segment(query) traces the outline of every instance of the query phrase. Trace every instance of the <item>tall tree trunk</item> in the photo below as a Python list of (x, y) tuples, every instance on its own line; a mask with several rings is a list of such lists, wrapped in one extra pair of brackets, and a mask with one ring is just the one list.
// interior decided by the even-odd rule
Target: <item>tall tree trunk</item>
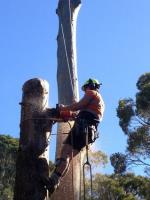
[(39, 117), (39, 113), (41, 114), (45, 112), (48, 105), (48, 96), (49, 88), (48, 84), (45, 80), (37, 79), (31, 79), (24, 84), (23, 89), (23, 93), (21, 105), (22, 106), (21, 111), (20, 136), (19, 150), (18, 155), (16, 167), (16, 177), (14, 195), (14, 200), (47, 200), (47, 191), (41, 183), (40, 177), (44, 175), (48, 177), (49, 169), (48, 165), (49, 161), (48, 140), (50, 133), (50, 126), (51, 125), (47, 126), (47, 121), (43, 117)]
[[(59, 30), (57, 39), (58, 45), (57, 55), (58, 61), (57, 77), (58, 85), (58, 96), (60, 104), (70, 104), (79, 99), (78, 89), (77, 72), (76, 48), (76, 24), (78, 12), (81, 4), (81, 0), (59, 0), (58, 9), (57, 7), (57, 12), (59, 19)], [(76, 156), (73, 160), (70, 166), (70, 169), (66, 176), (62, 180), (59, 189), (55, 192), (52, 199), (57, 200), (78, 200), (80, 193), (80, 156)], [(62, 144), (66, 137), (63, 133), (70, 132), (70, 126), (66, 123), (62, 123), (58, 125), (58, 132), (56, 152), (56, 158), (60, 157), (60, 153), (62, 146)], [(67, 57), (65, 51), (67, 51)]]

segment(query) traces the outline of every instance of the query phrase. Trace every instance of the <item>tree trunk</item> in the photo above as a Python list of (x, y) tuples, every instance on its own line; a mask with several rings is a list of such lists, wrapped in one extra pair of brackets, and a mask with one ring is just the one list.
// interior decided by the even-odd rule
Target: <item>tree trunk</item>
[[(59, 19), (59, 30), (57, 39), (58, 45), (57, 55), (58, 61), (57, 77), (58, 85), (58, 98), (60, 104), (70, 104), (79, 99), (78, 88), (77, 74), (76, 51), (76, 27), (77, 15), (80, 7), (81, 1), (77, 0), (59, 0), (58, 9), (57, 7), (57, 12)], [(62, 180), (59, 188), (54, 194), (52, 198), (54, 200), (79, 200), (80, 192), (80, 156), (76, 156), (73, 160), (70, 166), (70, 170)], [(62, 146), (62, 144), (66, 137), (65, 133), (70, 131), (70, 126), (66, 123), (62, 123), (58, 125), (58, 132), (56, 152), (56, 157), (60, 158), (60, 153)], [(65, 50), (67, 51), (67, 56), (65, 51)]]
[(47, 192), (43, 185), (40, 178), (43, 175), (48, 177), (49, 173), (49, 169), (48, 165), (49, 161), (48, 140), (50, 133), (50, 123), (47, 127), (47, 121), (43, 117), (39, 117), (39, 112), (40, 114), (44, 113), (48, 105), (48, 96), (49, 88), (48, 84), (45, 80), (37, 79), (31, 79), (24, 84), (23, 89), (23, 93), (21, 105), (21, 113), (20, 134), (20, 138), (19, 149), (16, 167), (16, 178), (14, 194), (14, 200), (47, 200)]

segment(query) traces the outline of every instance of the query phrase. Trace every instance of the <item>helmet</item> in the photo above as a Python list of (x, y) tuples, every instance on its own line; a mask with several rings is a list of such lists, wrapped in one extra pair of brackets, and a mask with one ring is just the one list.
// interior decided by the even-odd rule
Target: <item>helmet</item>
[(101, 87), (99, 86), (103, 84), (101, 83), (96, 79), (92, 79), (90, 78), (83, 84), (82, 89), (84, 92), (86, 88), (86, 87), (90, 87), (92, 89), (98, 89)]

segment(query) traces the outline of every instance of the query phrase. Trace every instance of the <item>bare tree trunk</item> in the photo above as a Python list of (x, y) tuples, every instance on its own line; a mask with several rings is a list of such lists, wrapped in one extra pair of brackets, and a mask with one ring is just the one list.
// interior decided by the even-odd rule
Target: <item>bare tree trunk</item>
[[(58, 85), (58, 93), (59, 103), (64, 104), (70, 104), (74, 101), (79, 99), (78, 89), (77, 74), (76, 51), (76, 24), (78, 12), (81, 4), (81, 0), (59, 0), (58, 8), (57, 9), (57, 13), (59, 17), (59, 30), (57, 39), (58, 45), (57, 55), (58, 61), (57, 77)], [(70, 169), (67, 175), (63, 178), (59, 188), (54, 194), (52, 199), (57, 200), (78, 200), (80, 193), (80, 156), (76, 156), (73, 160), (70, 166)], [(58, 131), (56, 157), (60, 157), (60, 153), (62, 146), (62, 144), (66, 137), (67, 136), (62, 134), (70, 131), (70, 127), (68, 123), (58, 124)], [(67, 51), (67, 56), (65, 51), (65, 50)]]
[(31, 79), (24, 84), (23, 89), (23, 93), (21, 105), (22, 106), (21, 111), (20, 136), (19, 150), (18, 155), (16, 167), (16, 178), (14, 196), (14, 200), (47, 200), (47, 191), (41, 183), (40, 177), (43, 175), (48, 177), (49, 173), (49, 169), (48, 165), (49, 161), (48, 140), (50, 133), (50, 124), (48, 129), (46, 118), (39, 118), (39, 112), (40, 114), (44, 113), (48, 105), (48, 96), (49, 88), (48, 84), (45, 80), (37, 79)]

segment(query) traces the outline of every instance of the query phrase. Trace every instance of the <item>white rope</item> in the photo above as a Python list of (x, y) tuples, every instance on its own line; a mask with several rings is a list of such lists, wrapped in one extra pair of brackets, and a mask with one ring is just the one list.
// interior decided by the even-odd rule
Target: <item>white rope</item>
[[(70, 80), (71, 84), (72, 94), (73, 92), (73, 97), (75, 97), (73, 83), (71, 76), (70, 67), (68, 55), (66, 41), (64, 32), (64, 28), (62, 22), (60, 23), (61, 27), (61, 28), (63, 39), (65, 51), (65, 53), (67, 64), (69, 75)], [(69, 5), (69, 11), (70, 25), (70, 30), (72, 25), (71, 20), (71, 9), (70, 0), (68, 1)]]
[(68, 5), (69, 3), (69, 12), (70, 24), (70, 28), (72, 24), (72, 17), (71, 13), (72, 15), (71, 9), (71, 5), (70, 0), (69, 1)]

